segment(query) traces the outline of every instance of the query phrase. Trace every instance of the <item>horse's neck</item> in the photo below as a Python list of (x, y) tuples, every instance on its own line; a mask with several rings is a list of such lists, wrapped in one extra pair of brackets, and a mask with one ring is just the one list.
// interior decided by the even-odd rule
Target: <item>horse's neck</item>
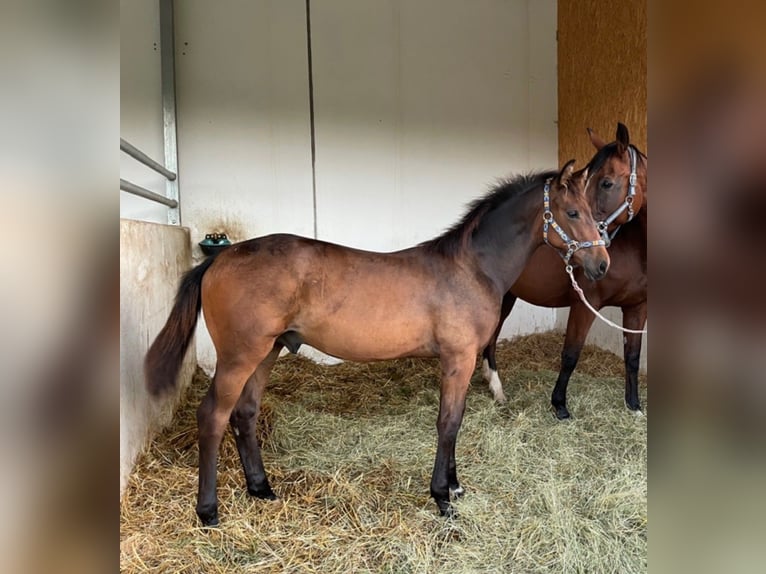
[(541, 230), (539, 235), (535, 232), (539, 227), (538, 222), (541, 218), (542, 202), (542, 190), (531, 190), (510, 200), (504, 205), (486, 215), (474, 234), (471, 249), (482, 271), (496, 287), (502, 297), (516, 281), (530, 257), (538, 246), (543, 243)]
[(642, 234), (643, 244), (646, 245), (647, 232), (648, 224), (648, 220), (646, 200), (644, 200), (644, 203), (636, 216), (637, 222)]

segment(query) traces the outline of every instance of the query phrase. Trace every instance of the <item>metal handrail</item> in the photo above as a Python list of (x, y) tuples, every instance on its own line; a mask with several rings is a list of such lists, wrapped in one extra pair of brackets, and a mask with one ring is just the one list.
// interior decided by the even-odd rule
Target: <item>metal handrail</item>
[(140, 197), (163, 204), (171, 208), (178, 208), (178, 200), (168, 198), (121, 178), (120, 181), (120, 189), (127, 192)]
[[(167, 180), (172, 181), (176, 180), (177, 174), (169, 170), (164, 166), (154, 160), (124, 139), (120, 137), (120, 150), (126, 153), (137, 161), (164, 176)], [(132, 194), (167, 206), (175, 210), (179, 204), (176, 199), (167, 197), (154, 192), (124, 179), (120, 178), (120, 190), (125, 191)]]
[(177, 178), (177, 174), (169, 170), (163, 165), (154, 160), (124, 139), (120, 137), (120, 150), (126, 153), (144, 165), (163, 175), (167, 179), (173, 181)]

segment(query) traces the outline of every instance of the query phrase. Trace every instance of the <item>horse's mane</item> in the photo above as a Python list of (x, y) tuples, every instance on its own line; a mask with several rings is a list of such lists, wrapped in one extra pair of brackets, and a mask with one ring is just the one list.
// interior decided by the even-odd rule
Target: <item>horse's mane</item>
[[(593, 173), (601, 168), (608, 158), (617, 153), (617, 142), (612, 142), (600, 148), (587, 165), (588, 172)], [(634, 145), (630, 145), (636, 151), (638, 166), (643, 166), (647, 160), (647, 156)]]
[(471, 202), (467, 207), (467, 211), (461, 219), (439, 236), (424, 242), (419, 245), (430, 252), (452, 257), (457, 255), (465, 248), (484, 217), (511, 199), (519, 196), (539, 186), (546, 179), (557, 175), (558, 171), (546, 171), (517, 175), (500, 181), (495, 185), (483, 196)]

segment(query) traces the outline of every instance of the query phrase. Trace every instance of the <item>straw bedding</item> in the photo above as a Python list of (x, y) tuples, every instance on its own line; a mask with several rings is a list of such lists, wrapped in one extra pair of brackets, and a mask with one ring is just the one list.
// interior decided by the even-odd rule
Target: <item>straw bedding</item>
[[(557, 371), (562, 335), (551, 333), (520, 338), (499, 344), (497, 356), (508, 404), (496, 405), (476, 369), (457, 446), (458, 472), (467, 495), (456, 504), (460, 516), (455, 521), (440, 518), (428, 490), (436, 443), (435, 421), (438, 407), (438, 362), (434, 360), (402, 360), (368, 364), (317, 365), (299, 356), (282, 357), (275, 368), (265, 396), (259, 431), (267, 473), (280, 501), (268, 502), (248, 497), (232, 436), (227, 434), (220, 449), (218, 490), (221, 524), (218, 529), (200, 529), (195, 513), (197, 464), (195, 409), (210, 382), (200, 370), (179, 409), (174, 424), (151, 443), (137, 465), (121, 502), (120, 566), (122, 572), (414, 572), (642, 572), (646, 570), (646, 418), (633, 415), (624, 407), (622, 359), (592, 347), (586, 347), (569, 388), (570, 421), (558, 422), (547, 404)], [(646, 384), (642, 379), (639, 395), (646, 407)]]

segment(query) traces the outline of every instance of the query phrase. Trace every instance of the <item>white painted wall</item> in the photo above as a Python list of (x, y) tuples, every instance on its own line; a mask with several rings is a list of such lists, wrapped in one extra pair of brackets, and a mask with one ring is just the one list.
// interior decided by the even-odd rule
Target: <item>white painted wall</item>
[(180, 276), (189, 268), (191, 260), (188, 230), (173, 226), (121, 219), (120, 224), (120, 493), (122, 493), (136, 457), (152, 434), (170, 421), (173, 410), (181, 393), (190, 381), (196, 367), (196, 358), (193, 345), (186, 357), (179, 379), (179, 386), (174, 396), (159, 402), (150, 398), (144, 385), (143, 362), (146, 351), (164, 324), (171, 309)]
[(195, 256), (200, 254), (197, 244), (210, 231), (224, 231), (235, 241), (276, 232), (313, 235), (313, 199), (311, 165), (308, 75), (305, 17), (305, 2), (301, 0), (186, 0), (176, 3), (176, 56), (179, 163), (182, 221), (190, 227)]
[[(316, 138), (317, 215), (315, 221), (311, 170), (309, 102), (305, 0), (186, 0), (176, 3), (176, 59), (181, 217), (190, 230), (194, 258), (201, 258), (197, 243), (209, 232), (224, 231), (235, 241), (279, 231), (312, 236), (316, 222), (320, 238), (381, 252), (408, 246), (438, 234), (460, 216), (466, 204), (486, 190), (498, 176), (557, 165), (555, 0), (374, 0), (325, 0), (311, 2)], [(128, 12), (123, 27), (133, 38), (124, 40), (123, 83), (130, 80), (132, 88), (123, 85), (123, 135), (156, 157), (162, 157), (159, 56), (153, 45), (159, 34), (155, 2), (125, 2)], [(503, 336), (554, 328), (556, 312), (520, 302), (504, 329)], [(198, 336), (199, 363), (210, 370), (214, 363), (214, 351), (203, 329)], [(159, 221), (164, 221), (164, 208), (150, 205)], [(122, 210), (123, 216), (136, 217), (134, 210)]]
[[(164, 163), (163, 128), (161, 93), (159, 2), (152, 0), (120, 0), (120, 121), (120, 135), (158, 162)], [(120, 216), (129, 218), (163, 223), (167, 222), (167, 207), (120, 191)], [(120, 153), (120, 177), (160, 194), (165, 195), (165, 178), (139, 163), (124, 153)], [(113, 143), (117, 154), (117, 141)]]
[[(316, 138), (317, 225), (319, 238), (368, 249), (386, 251), (407, 247), (437, 235), (460, 217), (466, 203), (485, 192), (497, 177), (557, 165), (556, 1), (494, 0), (467, 2), (461, 0), (375, 1), (327, 0), (313, 3), (311, 16)], [(503, 330), (503, 336), (554, 328), (555, 310), (538, 308), (520, 301)]]

